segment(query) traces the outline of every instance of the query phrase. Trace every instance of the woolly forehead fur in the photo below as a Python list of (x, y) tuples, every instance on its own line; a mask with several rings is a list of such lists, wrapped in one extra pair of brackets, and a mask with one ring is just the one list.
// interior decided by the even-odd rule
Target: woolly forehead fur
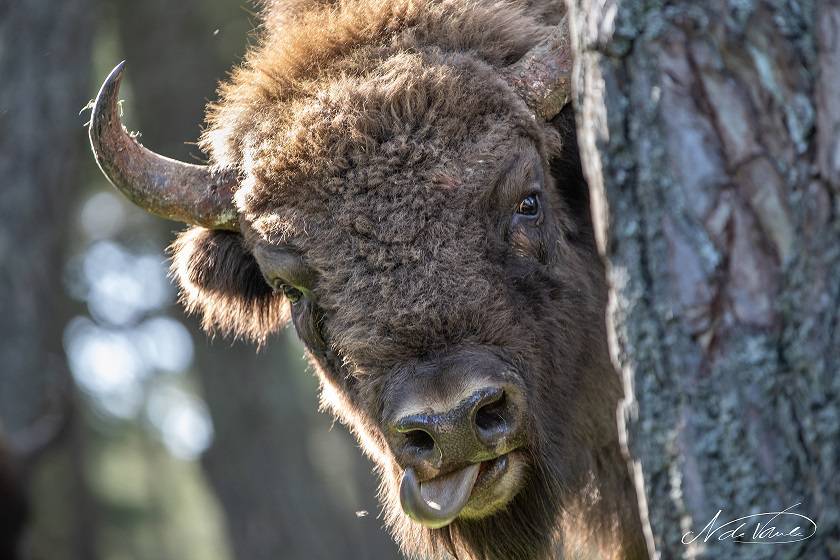
[[(490, 312), (499, 298), (489, 280), (494, 276), (481, 259), (485, 234), (479, 206), (508, 160), (518, 152), (544, 152), (557, 150), (557, 134), (536, 121), (528, 108), (500, 78), (499, 69), (521, 57), (548, 32), (544, 12), (521, 2), (408, 1), (384, 2), (365, 0), (317, 6), (281, 21), (279, 8), (269, 9), (263, 40), (221, 90), (221, 101), (210, 107), (203, 145), (216, 165), (241, 169), (244, 179), (235, 196), (250, 245), (257, 238), (277, 244), (290, 244), (305, 253), (307, 264), (319, 272), (319, 305), (333, 314), (332, 331), (361, 350), (393, 338), (393, 326), (413, 324), (410, 314), (446, 337), (447, 323), (453, 323), (452, 308), (428, 292), (433, 288), (440, 296), (459, 290), (458, 303), (470, 301)], [(262, 339), (280, 313), (272, 312), (255, 326), (243, 315), (238, 326), (216, 308), (203, 310), (221, 329)], [(404, 333), (422, 347), (433, 341), (427, 336)], [(421, 277), (436, 278), (435, 286), (419, 281)]]
[(407, 54), (436, 53), (466, 53), (473, 59), (498, 68), (516, 60), (542, 39), (559, 16), (561, 2), (533, 2), (544, 7), (538, 9), (523, 1), (405, 0), (355, 0), (325, 3), (277, 0), (268, 4), (261, 44), (249, 52), (244, 63), (220, 89), (220, 101), (209, 108), (208, 129), (202, 144), (217, 164), (228, 167), (240, 165), (249, 146), (256, 147), (265, 134), (291, 128), (311, 101), (326, 92), (338, 93), (347, 79), (362, 82), (369, 76), (383, 74), (378, 68), (390, 59)]

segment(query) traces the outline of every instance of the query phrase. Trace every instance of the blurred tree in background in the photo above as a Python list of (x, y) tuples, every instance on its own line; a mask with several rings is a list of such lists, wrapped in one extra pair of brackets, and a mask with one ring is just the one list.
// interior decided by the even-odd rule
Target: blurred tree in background
[(71, 209), (81, 189), (79, 178), (87, 163), (77, 115), (89, 86), (93, 21), (89, 0), (4, 2), (0, 2), (0, 185), (0, 309), (4, 320), (0, 321), (0, 435), (5, 456), (1, 457), (0, 506), (0, 553), (11, 556), (17, 527), (23, 520), (17, 493), (28, 483), (35, 460), (61, 432), (65, 437), (61, 460), (63, 483), (50, 497), (58, 504), (73, 503), (74, 514), (63, 519), (67, 537), (62, 545), (78, 558), (91, 558), (95, 537), (92, 510), (83, 469), (85, 437), (77, 416), (70, 414), (75, 400), (62, 350), (62, 331), (74, 307), (63, 294), (61, 280), (69, 230), (73, 220)]
[[(154, 150), (187, 161), (204, 157), (194, 146), (206, 101), (213, 98), (216, 84), (241, 57), (257, 19), (248, 6), (226, 0), (144, 0), (0, 1), (0, 234), (0, 309), (9, 320), (0, 322), (0, 448), (9, 447), (15, 456), (9, 471), (0, 455), (0, 475), (11, 471), (28, 494), (31, 518), (21, 557), (52, 560), (137, 559), (271, 559), (397, 558), (398, 552), (378, 520), (374, 477), (346, 431), (316, 412), (316, 381), (304, 370), (303, 351), (289, 331), (274, 339), (259, 354), (253, 346), (208, 339), (174, 302), (176, 293), (166, 278), (166, 246), (180, 226), (147, 216), (118, 197), (96, 167), (88, 149), (83, 108), (109, 70), (124, 57), (129, 63), (123, 92), (127, 126), (144, 132), (143, 142)], [(12, 510), (0, 484), (0, 524)]]

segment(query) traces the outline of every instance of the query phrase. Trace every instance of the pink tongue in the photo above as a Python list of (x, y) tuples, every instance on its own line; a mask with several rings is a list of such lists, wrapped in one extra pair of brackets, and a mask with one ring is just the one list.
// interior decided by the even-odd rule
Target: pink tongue
[(480, 470), (480, 463), (476, 463), (454, 472), (434, 478), (420, 484), (421, 495), (426, 503), (433, 509), (443, 512), (452, 512), (456, 516), (467, 503)]

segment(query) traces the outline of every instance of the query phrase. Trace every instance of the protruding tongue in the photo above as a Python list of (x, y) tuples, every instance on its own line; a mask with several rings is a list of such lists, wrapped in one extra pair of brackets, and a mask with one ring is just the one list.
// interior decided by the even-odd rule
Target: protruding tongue
[(420, 483), (413, 468), (406, 468), (400, 486), (400, 499), (402, 508), (407, 515), (427, 527), (432, 528), (444, 527), (453, 521), (464, 507), (469, 499), (471, 492), (479, 473), (481, 463), (476, 463), (457, 471)]

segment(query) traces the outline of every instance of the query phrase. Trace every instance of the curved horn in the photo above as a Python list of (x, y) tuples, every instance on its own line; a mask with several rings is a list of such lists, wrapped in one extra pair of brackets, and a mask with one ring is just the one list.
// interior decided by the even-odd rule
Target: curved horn
[(124, 60), (113, 69), (103, 84), (95, 100), (89, 130), (91, 146), (99, 167), (114, 186), (135, 204), (160, 217), (213, 229), (239, 231), (237, 212), (231, 194), (238, 181), (238, 175), (231, 171), (216, 171), (207, 166), (188, 164), (159, 155), (142, 146), (122, 125), (119, 114), (118, 94), (125, 64)]
[(517, 62), (505, 68), (502, 72), (505, 79), (539, 117), (550, 120), (569, 102), (571, 96), (570, 83), (573, 61), (567, 18), (564, 17), (560, 23), (545, 40), (534, 47)]

